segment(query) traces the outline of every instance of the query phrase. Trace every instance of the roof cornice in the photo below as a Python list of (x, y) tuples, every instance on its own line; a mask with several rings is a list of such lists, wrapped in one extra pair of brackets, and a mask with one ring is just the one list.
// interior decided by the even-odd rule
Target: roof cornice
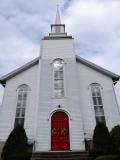
[[(114, 73), (99, 66), (81, 57), (77, 55), (76, 56), (76, 61), (81, 62), (83, 64), (87, 65), (87, 66), (92, 68), (102, 73), (103, 74), (104, 74), (112, 78), (115, 85), (120, 78), (120, 75), (118, 75)], [(17, 69), (1, 77), (0, 78), (0, 82), (4, 87), (5, 85), (7, 80), (8, 80), (22, 72), (35, 65), (36, 64), (38, 64), (39, 60), (41, 57), (38, 57), (33, 60), (29, 62)]]
[(108, 76), (112, 78), (114, 83), (115, 85), (120, 78), (120, 75), (114, 73), (108, 70), (93, 63), (77, 55), (76, 56), (76, 60), (88, 66), (89, 67), (90, 67)]
[[(64, 36), (65, 32), (62, 36), (62, 33), (61, 36), (46, 36), (41, 40), (58, 40), (71, 39), (75, 39), (71, 36)], [(54, 34), (53, 33), (53, 35), (54, 35)]]
[(38, 63), (38, 62), (40, 58), (41, 57), (38, 57), (33, 60), (27, 63), (19, 68), (18, 68), (11, 72), (1, 77), (0, 78), (0, 82), (4, 87), (5, 85), (7, 80), (8, 80), (22, 72), (33, 66)]

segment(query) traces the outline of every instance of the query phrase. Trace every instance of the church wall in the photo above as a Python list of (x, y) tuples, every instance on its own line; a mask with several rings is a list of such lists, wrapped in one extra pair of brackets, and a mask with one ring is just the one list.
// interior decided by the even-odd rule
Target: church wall
[[(44, 40), (42, 41), (41, 50), (41, 54), (42, 60), (40, 70), (40, 83), (39, 104), (37, 126), (36, 145), (36, 151), (43, 150), (51, 150), (51, 117), (52, 112), (56, 111), (60, 109), (68, 113), (69, 118), (70, 136), (70, 149), (73, 150), (83, 150), (85, 149), (84, 142), (83, 127), (81, 115), (79, 105), (79, 89), (77, 84), (78, 84), (76, 76), (77, 76), (76, 67), (76, 63), (75, 59), (74, 50), (73, 39), (61, 39), (61, 41), (58, 37), (58, 39)], [(58, 98), (54, 98), (53, 91), (53, 68), (52, 64), (54, 59), (57, 59), (55, 58), (60, 58), (64, 60), (65, 64), (65, 96), (66, 97), (57, 99)], [(60, 104), (61, 108), (57, 108)]]
[[(57, 23), (51, 26), (52, 32), (47, 36), (42, 39), (41, 44), (40, 57), (39, 64), (27, 69), (27, 70), (20, 73), (6, 82), (5, 92), (4, 93), (3, 102), (0, 113), (0, 148), (2, 148), (5, 141), (11, 131), (14, 127), (14, 123), (15, 119), (17, 103), (17, 89), (20, 85), (25, 84), (29, 86), (30, 90), (28, 95), (27, 102), (24, 127), (26, 131), (29, 140), (34, 141), (33, 151), (51, 151), (51, 117), (55, 112), (59, 111), (63, 111), (68, 115), (69, 119), (69, 130), (70, 146), (70, 150), (81, 150), (85, 151), (85, 136), (87, 139), (91, 139), (96, 124), (95, 117), (95, 113), (92, 98), (90, 84), (93, 83), (99, 83), (101, 86), (101, 91), (106, 122), (109, 130), (120, 122), (120, 113), (119, 115), (112, 79), (109, 77), (81, 63), (76, 62), (76, 58), (75, 54), (73, 38), (65, 33), (65, 26), (60, 24), (59, 10), (57, 13)], [(64, 87), (65, 91), (65, 96), (61, 98), (55, 98), (53, 93), (54, 89), (54, 84), (53, 69), (52, 62), (58, 58), (64, 60), (64, 79), (65, 83)], [(61, 149), (61, 147), (58, 148)]]
[[(41, 67), (40, 90), (40, 99), (38, 113), (38, 119), (37, 132), (36, 139), (37, 137), (36, 147), (36, 151), (40, 151), (51, 150), (51, 116), (54, 111), (58, 111), (60, 110), (64, 111), (68, 114), (69, 118), (70, 136), (70, 149), (73, 150), (84, 150), (84, 140), (83, 131), (82, 120), (79, 105), (79, 98), (78, 93), (79, 95), (79, 90), (77, 84), (78, 84), (75, 77), (77, 76), (76, 73), (76, 64), (74, 59), (64, 59), (66, 63), (65, 66), (65, 82), (66, 94), (64, 98), (60, 98), (58, 99), (54, 98), (53, 93), (53, 70), (51, 62), (51, 60), (42, 60), (40, 69)], [(60, 108), (58, 107), (60, 104)]]
[(3, 101), (3, 104), (1, 108), (0, 115), (0, 141), (2, 141), (6, 140), (6, 139), (13, 128), (14, 126), (15, 116), (16, 112), (17, 98), (17, 93), (16, 91), (19, 85), (23, 84), (27, 84), (30, 88), (28, 99), (28, 103), (26, 107), (25, 120), (24, 128), (26, 129), (27, 135), (29, 139), (34, 138), (35, 132), (34, 134), (35, 130), (34, 121), (36, 116), (35, 113), (36, 105), (37, 89), (37, 83), (38, 69), (38, 65), (36, 65), (19, 74), (7, 81), (6, 84)]
[(79, 62), (77, 62), (77, 67), (79, 78), (80, 96), (80, 106), (82, 110), (81, 113), (82, 111), (84, 125), (84, 129), (85, 135), (87, 138), (91, 138), (92, 136), (95, 125), (96, 125), (94, 108), (92, 98), (90, 86), (91, 83), (98, 83), (100, 84), (102, 88), (101, 91), (103, 103), (105, 117), (107, 126), (109, 129), (109, 130), (116, 125), (120, 124), (120, 116), (118, 106), (116, 99), (116, 96), (114, 91), (114, 87), (113, 83), (112, 78), (109, 77), (91, 68), (84, 65)]
[(57, 39), (53, 40), (43, 40), (41, 46), (41, 55), (43, 59), (52, 59), (52, 60), (56, 58), (63, 58), (63, 59), (68, 57), (69, 58), (75, 58), (74, 50), (73, 39), (69, 39), (65, 38), (67, 39), (60, 39), (62, 40)]
[[(51, 150), (51, 116), (52, 112), (56, 111), (60, 109), (61, 109), (67, 113), (69, 117), (70, 137), (70, 149), (73, 150), (84, 150), (84, 139), (82, 121), (79, 105), (79, 92), (77, 78), (75, 78), (77, 73), (76, 70), (76, 63), (75, 59), (74, 50), (73, 39), (61, 39), (61, 41), (58, 37), (58, 39), (44, 40), (42, 41), (41, 50), (41, 58), (42, 60), (40, 66), (40, 84), (39, 93), (38, 116), (37, 122), (36, 137), (36, 151), (40, 151)], [(58, 98), (54, 98), (53, 91), (53, 68), (52, 64), (54, 59), (57, 59), (55, 58), (60, 58), (64, 60), (65, 64), (65, 96), (66, 97), (57, 99)], [(57, 108), (60, 104), (61, 108)]]

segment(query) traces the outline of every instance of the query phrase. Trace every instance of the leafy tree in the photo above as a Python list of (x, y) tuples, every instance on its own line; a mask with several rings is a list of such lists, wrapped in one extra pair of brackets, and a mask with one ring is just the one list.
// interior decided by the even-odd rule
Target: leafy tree
[(8, 138), (3, 149), (1, 157), (2, 157), (2, 160), (21, 160), (19, 159), (25, 160), (29, 159), (28, 156), (29, 158), (28, 150), (27, 146), (28, 146), (27, 142), (27, 138), (24, 128), (21, 126), (19, 125), (15, 127), (12, 131), (8, 137)]
[(116, 126), (112, 129), (110, 133), (112, 140), (113, 145), (115, 150), (115, 152), (120, 154), (120, 125), (118, 125)]
[(108, 130), (106, 126), (102, 123), (98, 123), (95, 128), (94, 131), (93, 138), (94, 152), (98, 155), (102, 155), (111, 154), (112, 152), (112, 142), (109, 131)]

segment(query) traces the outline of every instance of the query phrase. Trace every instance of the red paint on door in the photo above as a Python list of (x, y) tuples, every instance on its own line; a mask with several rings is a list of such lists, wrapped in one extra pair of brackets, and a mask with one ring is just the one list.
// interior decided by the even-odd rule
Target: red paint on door
[(68, 150), (70, 149), (69, 136), (69, 120), (67, 114), (63, 112), (56, 112), (56, 114), (55, 112), (51, 118), (51, 150)]

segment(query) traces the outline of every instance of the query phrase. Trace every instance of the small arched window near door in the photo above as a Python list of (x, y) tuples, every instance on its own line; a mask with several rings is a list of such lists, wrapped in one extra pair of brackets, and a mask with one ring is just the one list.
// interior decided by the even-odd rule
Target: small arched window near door
[(101, 88), (100, 84), (94, 83), (92, 84), (91, 85), (92, 96), (93, 102), (95, 113), (96, 123), (101, 122), (105, 124), (106, 124), (105, 119), (104, 111), (102, 98), (101, 93)]
[(25, 112), (27, 104), (28, 96), (29, 89), (28, 85), (24, 84), (22, 85), (20, 85), (17, 90), (17, 104), (16, 113), (14, 126), (21, 125), (23, 128), (24, 126)]
[(64, 97), (65, 93), (64, 88), (64, 61), (61, 59), (56, 59), (56, 61), (55, 59), (53, 63), (54, 73), (54, 97), (56, 98), (60, 98)]

